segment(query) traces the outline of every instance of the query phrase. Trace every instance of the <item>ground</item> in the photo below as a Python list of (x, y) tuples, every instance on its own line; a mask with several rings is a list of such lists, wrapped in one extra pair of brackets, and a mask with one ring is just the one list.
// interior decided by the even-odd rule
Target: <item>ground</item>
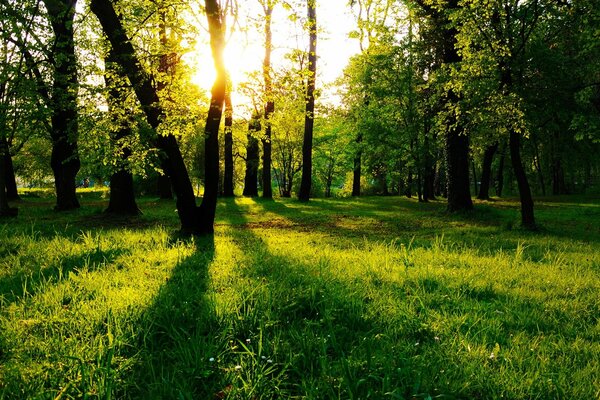
[(178, 221), (173, 203), (142, 199), (143, 216), (132, 219), (107, 217), (101, 212), (107, 201), (96, 198), (83, 199), (82, 210), (64, 213), (51, 212), (52, 200), (28, 199), (20, 203), (19, 218), (0, 221), (0, 399), (142, 398), (147, 399), (247, 399), (292, 398), (327, 399), (459, 399), (476, 398), (539, 399), (600, 398), (600, 197), (539, 198), (535, 206), (540, 229), (534, 233), (518, 228), (518, 204), (510, 200), (479, 202), (472, 214), (446, 215), (443, 202), (422, 203), (399, 197), (315, 200), (307, 204), (293, 200), (221, 199), (214, 238), (185, 238), (177, 234)]

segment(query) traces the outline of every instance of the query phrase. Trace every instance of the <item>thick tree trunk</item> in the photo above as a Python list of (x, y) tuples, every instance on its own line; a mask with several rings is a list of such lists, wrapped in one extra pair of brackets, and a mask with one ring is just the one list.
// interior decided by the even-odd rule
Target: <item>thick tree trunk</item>
[(491, 169), (494, 156), (498, 148), (498, 144), (497, 142), (492, 145), (488, 146), (485, 151), (483, 160), (482, 167), (481, 181), (477, 198), (483, 200), (489, 200), (489, 189), (491, 181)]
[(362, 142), (363, 138), (362, 134), (358, 134), (356, 138), (357, 149), (354, 157), (353, 176), (352, 192), (352, 196), (361, 196), (361, 178), (362, 156)]
[[(143, 69), (138, 59), (112, 4), (109, 0), (92, 0), (90, 4), (91, 10), (99, 19), (103, 29), (110, 42), (117, 61), (129, 79), (145, 114), (147, 121), (152, 128), (156, 129), (163, 117), (163, 111), (159, 104), (159, 99), (156, 89), (152, 86), (150, 78)], [(193, 189), (175, 137), (171, 135), (159, 135), (154, 140), (157, 147), (163, 151), (166, 156), (162, 163), (164, 172), (170, 177), (173, 188), (177, 197), (177, 207), (183, 231), (190, 232), (195, 232), (196, 209)]]
[(77, 63), (75, 51), (73, 24), (76, 0), (63, 1), (55, 0), (44, 0), (55, 38), (54, 51), (52, 100), (51, 131), (52, 144), (51, 165), (54, 175), (57, 200), (55, 210), (69, 210), (81, 207), (77, 198), (75, 179), (80, 167), (77, 147), (78, 129), (77, 95), (78, 91)]
[(446, 144), (447, 188), (448, 203), (447, 210), (451, 212), (471, 210), (473, 206), (470, 193), (469, 176), (469, 140), (467, 135), (462, 132), (462, 128), (454, 121), (448, 125), (449, 127), (446, 136)]
[[(0, 218), (5, 217), (16, 216), (18, 212), (18, 209), (10, 207), (8, 201), (6, 189), (6, 177), (5, 164), (4, 162), (0, 162)], [(3, 161), (4, 157), (9, 152), (8, 147), (6, 139), (2, 138), (0, 141), (0, 161)]]
[(21, 199), (18, 193), (15, 174), (12, 159), (6, 139), (0, 139), (4, 142), (7, 150), (6, 151), (2, 161), (0, 158), (0, 162), (4, 161), (4, 173), (7, 197), (9, 201), (17, 201)]
[(256, 136), (261, 129), (260, 118), (258, 115), (254, 115), (249, 123), (249, 131), (247, 136), (246, 159), (246, 167), (245, 174), (243, 196), (254, 197), (258, 196), (258, 189), (257, 185), (258, 179), (259, 153), (259, 142)]
[[(160, 200), (173, 200), (173, 194), (170, 177), (166, 173), (158, 175), (157, 186), (157, 190)], [(167, 168), (163, 160), (162, 165), (163, 172)]]
[[(446, 123), (445, 141), (448, 203), (447, 210), (451, 212), (472, 210), (473, 206), (470, 193), (469, 176), (469, 137), (457, 115), (454, 110), (455, 106), (460, 100), (459, 95), (451, 89), (447, 92), (446, 101), (446, 111), (448, 115)], [(444, 28), (443, 57), (443, 63), (449, 65), (460, 62), (462, 58), (458, 52), (457, 41), (458, 29), (448, 22)], [(458, 0), (450, 0), (447, 7), (449, 11), (459, 9)]]
[(272, 95), (271, 61), (272, 43), (272, 34), (271, 27), (273, 7), (271, 2), (266, 2), (264, 7), (265, 17), (265, 55), (263, 63), (263, 73), (266, 101), (264, 113), (265, 123), (265, 133), (262, 140), (263, 150), (263, 161), (262, 176), (263, 198), (272, 199), (272, 179), (271, 175), (272, 155), (272, 147), (271, 138), (272, 134), (271, 117), (273, 115), (275, 107)]
[(230, 93), (227, 93), (225, 97), (225, 113), (224, 136), (224, 166), (223, 189), (223, 197), (234, 197), (234, 172), (233, 149), (233, 135), (232, 133), (233, 117), (232, 107)]
[(309, 36), (308, 73), (308, 77), (306, 89), (306, 99), (305, 120), (303, 146), (303, 153), (302, 176), (299, 196), (299, 200), (304, 202), (309, 201), (312, 183), (312, 148), (314, 120), (314, 110), (315, 100), (314, 96), (316, 75), (316, 68), (317, 56), (316, 52), (317, 40), (316, 0), (307, 0)]

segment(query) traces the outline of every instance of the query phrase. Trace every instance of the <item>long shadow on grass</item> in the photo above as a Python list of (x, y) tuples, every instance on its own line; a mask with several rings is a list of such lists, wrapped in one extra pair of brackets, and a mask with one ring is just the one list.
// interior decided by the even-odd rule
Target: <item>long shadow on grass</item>
[(208, 297), (207, 290), (209, 284), (208, 268), (215, 255), (214, 236), (199, 238), (173, 238), (174, 241), (180, 240), (193, 241), (194, 253), (190, 256), (179, 261), (172, 271), (171, 275), (159, 291), (153, 303), (141, 316), (136, 329), (138, 333), (138, 342), (131, 350), (131, 354), (122, 354), (137, 360), (134, 369), (123, 376), (125, 384), (117, 389), (116, 398), (170, 399), (209, 399), (216, 390), (212, 376), (215, 371), (209, 363), (209, 357), (218, 353), (215, 333), (220, 330), (213, 303)]

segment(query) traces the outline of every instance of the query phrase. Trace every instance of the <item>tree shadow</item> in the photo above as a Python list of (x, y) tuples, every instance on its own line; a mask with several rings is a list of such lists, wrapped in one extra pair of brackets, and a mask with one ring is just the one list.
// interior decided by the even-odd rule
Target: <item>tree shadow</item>
[(178, 261), (171, 274), (154, 299), (152, 305), (142, 313), (136, 324), (137, 341), (128, 353), (126, 348), (120, 356), (131, 357), (136, 360), (136, 366), (123, 378), (127, 381), (116, 393), (116, 398), (173, 399), (211, 398), (206, 393), (215, 393), (218, 387), (212, 376), (217, 372), (209, 360), (209, 356), (219, 354), (221, 343), (216, 343), (215, 334), (220, 331), (220, 323), (214, 307), (214, 302), (207, 293), (209, 285), (209, 267), (215, 256), (214, 236), (196, 237), (186, 238), (176, 233), (170, 240), (172, 244), (181, 241), (193, 242), (194, 254)]

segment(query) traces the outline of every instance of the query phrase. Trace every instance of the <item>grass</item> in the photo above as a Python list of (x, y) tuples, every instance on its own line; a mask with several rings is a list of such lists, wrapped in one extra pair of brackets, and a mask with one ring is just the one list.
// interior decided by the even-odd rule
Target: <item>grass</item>
[(186, 239), (177, 236), (178, 220), (172, 203), (141, 199), (144, 215), (134, 219), (110, 219), (101, 214), (105, 201), (94, 197), (84, 201), (80, 211), (53, 214), (47, 199), (35, 198), (20, 203), (20, 218), (0, 223), (0, 399), (260, 399), (283, 398), (336, 399), (567, 399), (600, 398), (600, 203), (598, 198), (545, 199), (536, 203), (536, 215), (543, 229), (534, 233), (518, 229), (518, 204), (507, 200), (478, 203), (475, 213), (455, 216), (445, 214), (443, 202), (421, 204), (404, 198), (316, 199), (305, 205), (292, 200), (263, 201), (244, 198), (220, 200), (215, 237)]

